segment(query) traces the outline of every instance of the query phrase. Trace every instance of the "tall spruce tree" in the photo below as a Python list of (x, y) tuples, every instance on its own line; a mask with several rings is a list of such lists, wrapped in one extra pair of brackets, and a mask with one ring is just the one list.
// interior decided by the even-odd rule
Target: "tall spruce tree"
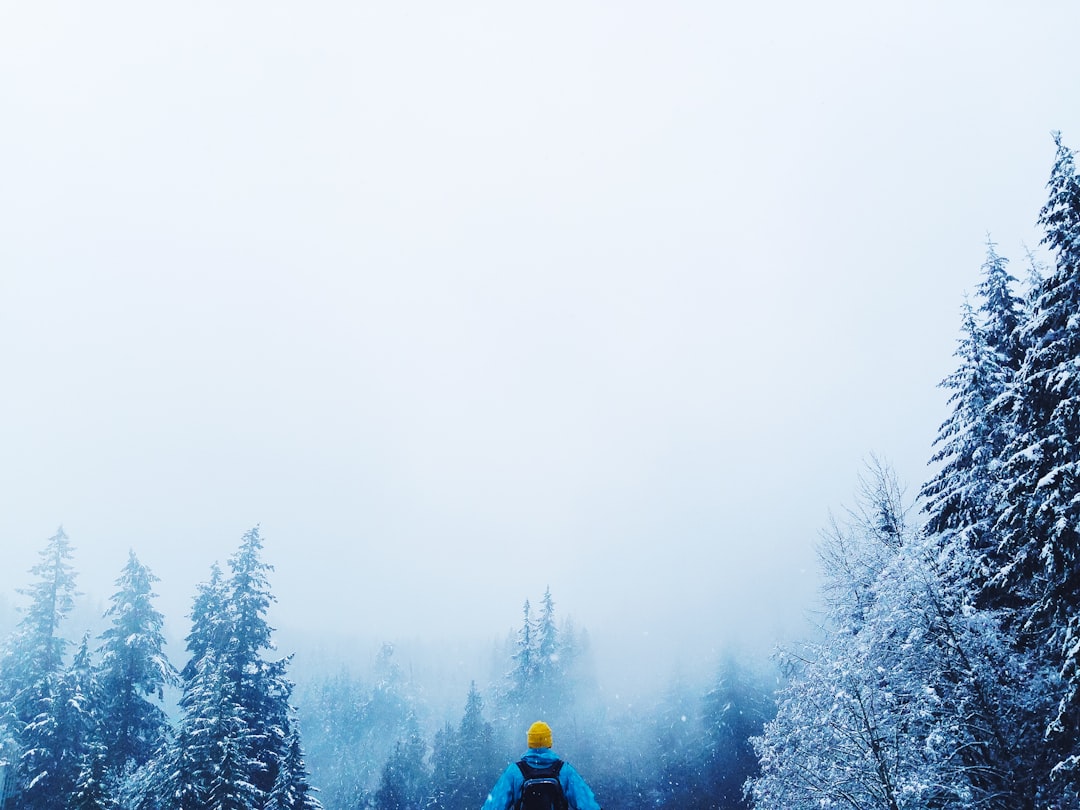
[(425, 764), (427, 745), (420, 733), (415, 718), (410, 718), (410, 731), (405, 738), (397, 742), (383, 769), (379, 785), (374, 797), (374, 810), (420, 810), (424, 805), (426, 797), (430, 795), (430, 774)]
[(99, 690), (90, 662), (87, 641), (85, 637), (69, 668), (57, 678), (49, 691), (48, 697), (41, 701), (39, 714), (26, 725), (21, 736), (23, 751), (20, 766), (25, 777), (17, 804), (24, 810), (67, 810), (87, 801), (88, 784), (93, 772), (99, 769), (105, 751), (100, 739), (100, 725), (97, 709)]
[(287, 741), (286, 752), (281, 764), (275, 784), (268, 798), (265, 810), (321, 810), (322, 805), (315, 796), (316, 789), (311, 785), (298, 732), (294, 726)]
[(2, 712), (6, 753), (16, 764), (15, 791), (23, 795), (42, 774), (40, 768), (53, 756), (44, 747), (52, 744), (58, 718), (56, 714), (64, 667), (65, 652), (70, 643), (60, 634), (61, 625), (73, 608), (76, 591), (76, 575), (71, 562), (73, 549), (65, 530), (61, 526), (39, 553), (39, 562), (29, 570), (34, 579), (29, 587), (18, 591), (31, 600), (7, 644), (0, 663), (0, 708)]
[(482, 806), (488, 791), (499, 775), (503, 762), (495, 755), (493, 727), (483, 717), (483, 701), (473, 681), (467, 696), (463, 717), (457, 729), (449, 721), (435, 734), (431, 755), (432, 780), (427, 805), (445, 810), (473, 810)]
[(1044, 802), (1073, 807), (1080, 804), (1077, 785), (1080, 766), (1080, 615), (1075, 607), (1080, 603), (1080, 350), (1080, 185), (1072, 153), (1055, 133), (1057, 151), (1048, 186), (1050, 195), (1038, 218), (1055, 259), (1054, 269), (1039, 289), (1028, 324), (1021, 334), (1028, 351), (1015, 379), (1010, 403), (1016, 434), (1008, 448), (1006, 475), (1010, 482), (1005, 494), (1006, 505), (998, 522), (1001, 567), (994, 572), (991, 591), (997, 604), (1015, 613), (1014, 623), (1022, 648), (1046, 649), (1062, 680), (1055, 709), (1046, 721), (1048, 780)]
[(293, 685), (286, 676), (288, 658), (268, 660), (263, 655), (273, 650), (272, 631), (265, 616), (274, 598), (269, 590), (268, 574), (274, 568), (261, 559), (263, 545), (258, 526), (243, 535), (239, 549), (229, 560), (231, 574), (228, 591), (232, 636), (224, 657), (228, 676), (235, 684), (243, 718), (250, 732), (244, 755), (253, 765), (250, 781), (262, 795), (268, 794), (276, 781), (280, 762), (286, 753), (290, 727), (290, 701)]
[(951, 414), (940, 427), (931, 462), (941, 464), (939, 471), (922, 487), (923, 510), (926, 515), (926, 530), (940, 537), (941, 544), (961, 543), (974, 553), (963, 557), (975, 563), (969, 575), (981, 584), (996, 554), (997, 541), (992, 529), (1000, 507), (1002, 492), (1002, 458), (1011, 436), (1011, 421), (1001, 409), (1023, 356), (1020, 334), (1026, 314), (1022, 300), (1013, 292), (1014, 278), (1007, 272), (1007, 260), (997, 254), (994, 243), (988, 242), (983, 278), (978, 287), (979, 305), (977, 310), (966, 302), (963, 308), (962, 336), (955, 354), (961, 365), (940, 384), (950, 391)]
[(760, 678), (755, 677), (730, 653), (721, 662), (715, 683), (705, 694), (703, 711), (704, 735), (707, 742), (707, 752), (703, 768), (705, 788), (713, 807), (729, 809), (747, 807), (742, 788), (747, 780), (758, 773), (758, 762), (750, 739), (761, 734), (763, 727), (775, 714), (772, 691)]
[(273, 600), (266, 575), (273, 568), (261, 560), (262, 542), (257, 526), (244, 534), (239, 548), (229, 560), (230, 576), (226, 579), (215, 563), (209, 581), (201, 585), (193, 603), (191, 631), (186, 639), (190, 658), (182, 671), (181, 719), (168, 755), (160, 769), (168, 773), (150, 806), (200, 810), (205, 807), (237, 808), (262, 807), (269, 801), (289, 752), (291, 735), (289, 699), (293, 684), (284, 676), (288, 659), (268, 660), (263, 655), (272, 648), (272, 630), (266, 620), (266, 611)]
[(114, 774), (145, 764), (164, 742), (169, 720), (163, 705), (165, 687), (178, 683), (178, 674), (164, 653), (163, 616), (153, 605), (153, 583), (159, 580), (130, 550), (128, 560), (115, 584), (118, 588), (105, 615), (112, 623), (101, 635), (99, 674), (104, 702), (101, 708), (104, 741), (107, 747), (109, 768)]
[(1024, 346), (1020, 335), (1026, 320), (1025, 300), (1016, 294), (1015, 289), (1018, 280), (1008, 271), (1008, 259), (997, 254), (997, 245), (988, 238), (986, 258), (982, 267), (983, 277), (976, 288), (981, 302), (979, 311), (983, 319), (981, 327), (986, 343), (997, 356), (1000, 365), (1014, 372), (1019, 369), (1024, 357)]
[(465, 762), (461, 790), (468, 806), (476, 807), (482, 804), (488, 790), (498, 776), (502, 761), (495, 748), (495, 736), (493, 726), (484, 716), (484, 702), (473, 680), (466, 698), (465, 708), (459, 728), (459, 743)]
[(523, 605), (521, 626), (518, 632), (515, 650), (513, 654), (513, 665), (510, 688), (511, 694), (520, 707), (531, 695), (536, 673), (536, 655), (535, 626), (530, 602), (527, 598)]

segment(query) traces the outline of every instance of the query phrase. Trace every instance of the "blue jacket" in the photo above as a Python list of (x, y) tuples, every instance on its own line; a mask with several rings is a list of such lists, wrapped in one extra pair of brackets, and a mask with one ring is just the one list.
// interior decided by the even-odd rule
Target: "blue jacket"
[[(494, 785), (483, 806), (483, 810), (512, 810), (520, 797), (524, 779), (516, 761), (509, 765)], [(560, 772), (560, 781), (571, 810), (601, 810), (593, 792), (580, 775), (569, 763), (564, 762)], [(522, 757), (529, 765), (539, 768), (547, 767), (560, 758), (549, 748), (530, 748)]]

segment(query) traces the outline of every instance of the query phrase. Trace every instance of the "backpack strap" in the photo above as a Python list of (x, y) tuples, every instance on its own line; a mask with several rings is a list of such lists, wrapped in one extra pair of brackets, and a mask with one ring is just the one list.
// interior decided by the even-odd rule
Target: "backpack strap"
[(553, 777), (558, 778), (564, 763), (561, 759), (557, 759), (550, 765), (543, 768), (537, 768), (528, 764), (523, 758), (516, 763), (524, 778), (527, 779), (539, 777)]

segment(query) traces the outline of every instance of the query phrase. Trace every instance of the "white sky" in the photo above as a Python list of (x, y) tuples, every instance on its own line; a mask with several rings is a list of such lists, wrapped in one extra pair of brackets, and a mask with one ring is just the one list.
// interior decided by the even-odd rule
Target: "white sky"
[(61, 522), (73, 540), (82, 589), (105, 600), (130, 548), (162, 578), (158, 591), (173, 636), (183, 636), (194, 586), (259, 522), (273, 574), (276, 625), (372, 636), (502, 636), (550, 584), (560, 612), (591, 631), (600, 652), (619, 646), (642, 662), (711, 656), (726, 639), (767, 642), (799, 630), (818, 583), (813, 547), (829, 513), (849, 504), (864, 458), (876, 452), (916, 491), (946, 406), (938, 382), (951, 369), (963, 295), (977, 284), (988, 231), (1022, 278), (1053, 155), (1052, 129), (1080, 148), (1077, 2), (559, 3), (313, 2), (58, 3), (21, 0), (0, 5), (0, 595), (14, 603), (44, 542)]

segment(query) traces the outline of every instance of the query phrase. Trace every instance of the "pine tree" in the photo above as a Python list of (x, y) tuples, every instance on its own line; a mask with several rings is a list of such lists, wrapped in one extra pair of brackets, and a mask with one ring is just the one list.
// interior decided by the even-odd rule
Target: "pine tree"
[(540, 682), (550, 682), (556, 678), (559, 670), (559, 644), (558, 631), (554, 616), (554, 603), (551, 593), (550, 588), (546, 588), (541, 605), (541, 609), (536, 628), (536, 665)]
[(523, 606), (523, 617), (521, 626), (518, 632), (515, 651), (513, 655), (513, 665), (510, 689), (511, 697), (519, 707), (523, 707), (532, 695), (536, 672), (536, 653), (535, 630), (530, 603), (527, 598)]
[(87, 786), (93, 771), (100, 766), (105, 751), (100, 739), (100, 720), (97, 713), (98, 687), (89, 660), (88, 641), (84, 638), (71, 666), (54, 684), (47, 699), (42, 701), (40, 713), (25, 727), (21, 736), (23, 751), (21, 766), (26, 778), (21, 789), (20, 806), (26, 810), (55, 810), (74, 806), (76, 798), (85, 804), (87, 790), (80, 791), (80, 786)]
[(298, 732), (294, 728), (287, 743), (286, 753), (279, 769), (275, 784), (268, 798), (265, 810), (321, 810), (322, 805), (315, 797), (315, 790), (310, 783)]
[(427, 747), (413, 718), (410, 722), (411, 730), (406, 738), (397, 742), (392, 753), (384, 766), (379, 786), (374, 797), (374, 810), (421, 810), (430, 788), (430, 776), (424, 763), (427, 753)]
[(557, 718), (562, 711), (565, 695), (560, 656), (561, 644), (555, 619), (554, 602), (550, 589), (546, 587), (541, 604), (541, 610), (535, 626), (534, 691), (536, 695), (536, 705), (535, 710), (539, 716)]
[(108, 749), (109, 769), (118, 775), (128, 764), (135, 767), (145, 764), (164, 741), (169, 719), (162, 705), (165, 687), (177, 684), (177, 673), (164, 652), (163, 617), (153, 606), (152, 584), (158, 580), (132, 551), (120, 577), (114, 582), (118, 588), (105, 615), (113, 624), (101, 634), (99, 675), (105, 700), (102, 710), (104, 739)]
[(289, 755), (292, 683), (284, 676), (288, 658), (270, 662), (262, 656), (272, 648), (272, 631), (264, 616), (273, 599), (266, 574), (273, 568), (261, 560), (262, 542), (257, 526), (243, 535), (239, 549), (229, 560), (230, 575), (226, 580), (215, 563), (209, 581), (201, 585), (193, 603), (191, 631), (186, 639), (190, 658), (182, 671), (181, 719), (174, 741), (161, 767), (169, 774), (155, 801), (171, 801), (184, 810), (207, 807), (262, 807), (278, 784), (281, 767)]
[(459, 810), (462, 806), (461, 789), (463, 757), (459, 740), (451, 723), (447, 721), (444, 726), (436, 732), (433, 741), (431, 758), (432, 770), (431, 791), (425, 803), (428, 806), (442, 810)]
[(983, 318), (981, 330), (989, 347), (998, 357), (999, 364), (1013, 372), (1018, 370), (1024, 358), (1024, 345), (1021, 339), (1021, 330), (1025, 324), (1026, 314), (1024, 301), (1013, 292), (1018, 281), (1008, 270), (1008, 260), (997, 253), (996, 244), (988, 239), (986, 258), (983, 265), (983, 278), (977, 288), (981, 303), (979, 310)]
[(458, 731), (457, 746), (461, 760), (460, 777), (457, 794), (459, 800), (453, 807), (462, 810), (480, 807), (490, 788), (498, 776), (502, 763), (495, 749), (495, 736), (492, 724), (483, 718), (484, 703), (474, 681), (471, 681), (463, 715)]
[(261, 799), (249, 777), (255, 766), (246, 756), (251, 735), (244, 718), (235, 683), (231, 678), (216, 649), (209, 647), (191, 670), (191, 677), (185, 681), (180, 703), (182, 714), (165, 769), (167, 775), (156, 794), (154, 807), (194, 810), (256, 807)]
[(14, 790), (25, 794), (32, 784), (42, 776), (41, 770), (50, 760), (61, 720), (56, 714), (62, 682), (65, 651), (70, 643), (60, 635), (60, 626), (71, 611), (76, 594), (75, 573), (71, 564), (72, 546), (61, 526), (39, 553), (39, 561), (29, 572), (37, 579), (27, 588), (18, 592), (30, 598), (30, 604), (9, 640), (0, 663), (0, 707), (3, 713), (4, 737), (11, 741), (6, 746), (17, 761)]
[(240, 547), (229, 561), (231, 572), (228, 595), (232, 628), (231, 643), (224, 657), (228, 675), (236, 685), (243, 718), (251, 734), (244, 754), (254, 767), (249, 779), (261, 794), (269, 793), (275, 783), (280, 762), (285, 753), (289, 732), (290, 698), (293, 686), (285, 674), (289, 658), (268, 662), (262, 655), (274, 649), (271, 628), (266, 620), (266, 612), (274, 599), (269, 589), (268, 574), (274, 568), (261, 559), (262, 541), (256, 526), (243, 535)]
[(708, 803), (705, 782), (705, 748), (699, 697), (683, 677), (678, 675), (669, 683), (658, 711), (652, 733), (650, 749), (654, 766), (653, 805), (664, 810), (674, 810), (681, 808), (704, 810)]
[(0, 686), (3, 690), (2, 699), (13, 703), (17, 720), (25, 723), (36, 714), (34, 688), (50, 676), (57, 675), (62, 669), (65, 652), (69, 644), (58, 632), (62, 622), (71, 612), (77, 592), (75, 585), (76, 575), (71, 564), (72, 546), (62, 526), (39, 553), (40, 560), (29, 572), (37, 579), (29, 587), (17, 591), (31, 600), (7, 645), (0, 666)]
[(744, 808), (743, 786), (748, 779), (758, 774), (758, 764), (750, 739), (760, 735), (764, 725), (775, 713), (771, 692), (747, 671), (731, 654), (724, 656), (714, 685), (706, 694), (704, 699), (703, 720), (708, 748), (704, 771), (706, 791), (717, 808)]
[(1014, 279), (1006, 270), (1007, 261), (997, 254), (993, 242), (988, 242), (983, 281), (977, 286), (980, 302), (977, 313), (967, 302), (963, 309), (962, 337), (954, 355), (960, 359), (960, 367), (940, 384), (951, 391), (949, 402), (954, 410), (941, 426), (935, 444), (937, 450), (930, 461), (942, 464), (939, 471), (922, 489), (928, 531), (939, 536), (942, 543), (961, 543), (973, 552), (972, 587), (981, 588), (996, 555), (997, 539), (992, 530), (1002, 500), (1002, 458), (1011, 435), (1012, 422), (1006, 411), (1006, 396), (1023, 356), (1020, 332), (1026, 319), (1023, 303), (1013, 292)]
[(1080, 185), (1072, 153), (1055, 134), (1057, 152), (1049, 183), (1049, 199), (1039, 215), (1045, 234), (1043, 241), (1055, 253), (1055, 269), (1041, 286), (1022, 339), (1028, 350), (1016, 376), (1011, 399), (1016, 434), (1007, 451), (1007, 504), (999, 520), (1001, 563), (991, 582), (996, 604), (1013, 611), (1021, 646), (1047, 649), (1063, 681), (1057, 707), (1045, 726), (1049, 741), (1048, 760), (1054, 778), (1045, 801), (1080, 803), (1076, 787), (1080, 763), (1080, 625), (1076, 605), (1080, 603), (1080, 373)]

